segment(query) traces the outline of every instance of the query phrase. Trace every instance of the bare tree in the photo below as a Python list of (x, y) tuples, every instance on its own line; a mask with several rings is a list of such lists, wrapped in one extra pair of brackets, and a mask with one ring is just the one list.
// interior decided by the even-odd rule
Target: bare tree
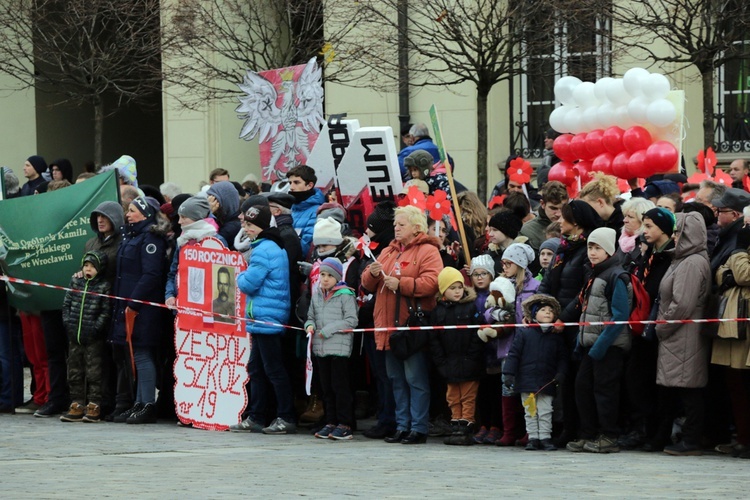
[[(328, 15), (328, 5), (336, 0), (177, 0), (166, 27), (174, 41), (164, 53), (165, 78), (185, 91), (174, 94), (181, 104), (190, 108), (202, 105), (206, 100), (236, 98), (238, 93), (237, 84), (241, 84), (246, 70), (259, 71), (306, 63), (311, 57), (317, 57), (323, 65), (336, 57), (336, 48), (356, 23), (356, 19), (349, 19), (342, 23), (337, 23), (335, 29), (324, 29), (324, 15)], [(342, 65), (337, 65), (335, 70), (326, 68), (324, 78), (328, 81), (339, 81), (351, 79)]]
[(22, 87), (34, 87), (38, 90), (54, 93), (58, 97), (57, 104), (92, 105), (94, 110), (94, 160), (100, 166), (102, 159), (103, 124), (105, 115), (116, 112), (117, 108), (105, 110), (105, 97), (114, 97), (118, 106), (128, 103), (141, 102), (161, 89), (160, 55), (161, 51), (160, 16), (160, 0), (3, 0), (0, 4), (0, 71), (15, 78)]
[[(509, 79), (522, 72), (524, 60), (535, 42), (534, 36), (528, 37), (529, 21), (549, 16), (553, 9), (545, 7), (544, 0), (526, 1), (496, 0), (381, 0), (377, 1), (342, 2), (340, 8), (353, 12), (347, 18), (359, 16), (358, 36), (349, 40), (343, 57), (357, 59), (352, 64), (358, 64), (377, 75), (376, 84), (383, 89), (388, 81), (395, 83), (400, 67), (397, 49), (400, 40), (408, 52), (409, 85), (418, 87), (431, 86), (443, 86), (467, 82), (473, 83), (477, 93), (477, 179), (479, 196), (485, 199), (487, 190), (487, 105), (489, 93), (496, 84)], [(398, 23), (399, 14), (406, 17), (406, 23)]]
[(700, 74), (702, 82), (703, 108), (703, 136), (704, 148), (714, 145), (714, 91), (716, 70), (731, 61), (750, 57), (743, 43), (750, 39), (750, 3), (740, 0), (631, 0), (613, 3), (609, 0), (594, 0), (591, 7), (610, 13), (615, 27), (612, 33), (614, 43), (645, 55), (654, 62), (674, 63), (683, 68), (693, 66)]

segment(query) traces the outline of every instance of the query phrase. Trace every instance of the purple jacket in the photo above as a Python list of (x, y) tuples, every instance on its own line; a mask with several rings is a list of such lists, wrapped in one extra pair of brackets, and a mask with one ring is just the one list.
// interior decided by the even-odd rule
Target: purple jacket
[[(515, 322), (519, 325), (523, 320), (523, 311), (522, 304), (524, 300), (535, 294), (540, 284), (540, 282), (534, 278), (527, 268), (525, 275), (524, 286), (522, 292), (517, 294), (515, 304)], [(501, 360), (506, 358), (513, 343), (515, 330), (503, 337), (495, 339), (494, 343), (496, 350), (495, 355), (497, 360)], [(492, 319), (490, 315), (491, 309), (484, 312), (485, 320), (489, 323), (493, 323)]]

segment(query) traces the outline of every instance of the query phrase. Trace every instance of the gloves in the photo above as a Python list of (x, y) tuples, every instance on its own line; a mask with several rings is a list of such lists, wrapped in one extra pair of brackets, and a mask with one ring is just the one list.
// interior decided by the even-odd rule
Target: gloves
[(732, 271), (727, 269), (722, 276), (722, 284), (720, 288), (720, 294), (727, 290), (733, 287), (737, 286), (737, 284)]
[(497, 331), (492, 328), (486, 327), (484, 328), (480, 328), (477, 332), (478, 337), (485, 343), (491, 338), (497, 338)]
[(300, 273), (307, 277), (309, 277), (310, 274), (313, 266), (312, 264), (304, 261), (298, 261), (297, 264), (299, 267)]
[(504, 386), (509, 389), (513, 388), (513, 387), (515, 383), (515, 375), (505, 374), (502, 377)]

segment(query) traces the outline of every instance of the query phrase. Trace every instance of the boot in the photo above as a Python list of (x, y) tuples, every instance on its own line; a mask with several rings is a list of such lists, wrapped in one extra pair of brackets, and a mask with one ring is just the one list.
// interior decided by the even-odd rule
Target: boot
[(133, 413), (127, 418), (126, 423), (129, 424), (142, 424), (157, 423), (157, 412), (156, 407), (154, 403), (146, 403), (140, 410)]
[(70, 406), (70, 407), (68, 412), (60, 416), (60, 420), (63, 422), (82, 422), (84, 415), (84, 407), (80, 404), (74, 401)]
[(518, 418), (518, 409), (520, 402), (517, 396), (502, 396), (502, 409), (503, 431), (503, 436), (495, 442), (499, 446), (512, 446), (516, 444), (516, 440), (523, 435), (523, 429), (519, 429)]
[(474, 444), (473, 436), (475, 429), (475, 423), (465, 420), (459, 420), (460, 430), (460, 435), (458, 438), (458, 445), (465, 446), (469, 446)]
[(460, 435), (460, 427), (459, 423), (460, 421), (456, 419), (452, 419), (450, 422), (451, 433), (444, 438), (444, 444), (449, 445), (453, 445), (453, 438)]
[(85, 414), (82, 418), (83, 422), (92, 423), (97, 423), (101, 422), (101, 413), (100, 406), (91, 402), (87, 405)]
[(300, 422), (305, 422), (312, 423), (316, 422), (322, 418), (324, 413), (323, 405), (317, 395), (314, 394), (309, 397), (308, 404), (306, 411), (299, 418)]

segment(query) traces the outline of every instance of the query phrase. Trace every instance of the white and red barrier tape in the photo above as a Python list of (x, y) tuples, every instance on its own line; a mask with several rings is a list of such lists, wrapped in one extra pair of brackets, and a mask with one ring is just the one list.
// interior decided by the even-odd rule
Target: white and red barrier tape
[[(116, 300), (123, 300), (172, 310), (202, 314), (207, 316), (218, 317), (273, 326), (302, 331), (305, 329), (299, 327), (235, 316), (214, 313), (204, 310), (179, 306), (167, 306), (166, 304), (92, 292), (84, 292), (91, 295), (101, 296)], [(703, 319), (658, 320), (628, 321), (578, 322), (557, 323), (563, 326), (602, 326), (640, 324), (644, 325), (653, 324), (702, 324), (750, 321), (750, 318), (705, 318)], [(378, 328), (359, 328), (343, 330), (341, 332), (352, 333), (383, 331), (412, 330), (445, 330), (483, 328), (487, 327), (498, 328), (508, 328), (533, 326), (537, 324), (527, 324), (505, 323), (503, 324), (448, 325), (422, 326), (409, 326)], [(0, 275), (0, 281), (35, 286), (63, 291), (71, 291), (75, 293), (84, 293), (83, 291), (61, 286)]]

